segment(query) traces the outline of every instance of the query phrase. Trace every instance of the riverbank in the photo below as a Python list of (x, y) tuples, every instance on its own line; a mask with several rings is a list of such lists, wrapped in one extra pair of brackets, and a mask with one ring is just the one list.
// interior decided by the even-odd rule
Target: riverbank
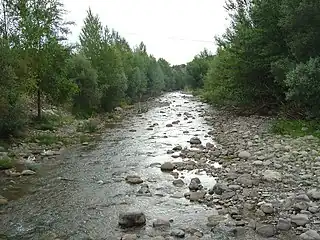
[(236, 224), (244, 224), (242, 220), (263, 237), (273, 237), (277, 235), (277, 239), (298, 239), (319, 239), (320, 235), (314, 231), (320, 231), (319, 210), (320, 191), (319, 187), (320, 179), (320, 150), (319, 139), (311, 135), (296, 137), (271, 133), (274, 123), (274, 118), (253, 116), (247, 117), (236, 116), (229, 112), (217, 110), (207, 116), (215, 130), (213, 134), (216, 138), (218, 145), (213, 154), (213, 159), (221, 164), (223, 170), (213, 174), (219, 179), (218, 183), (212, 191), (221, 195), (213, 201), (218, 203), (221, 213), (229, 213), (236, 220)]

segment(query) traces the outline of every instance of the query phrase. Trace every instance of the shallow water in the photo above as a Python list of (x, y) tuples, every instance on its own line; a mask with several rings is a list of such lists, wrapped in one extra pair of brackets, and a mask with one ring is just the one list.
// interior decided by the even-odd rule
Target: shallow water
[[(210, 108), (189, 95), (177, 92), (166, 94), (158, 99), (163, 102), (169, 102), (167, 106), (153, 108), (146, 113), (138, 116), (134, 116), (107, 130), (98, 145), (94, 148), (77, 147), (69, 150), (61, 155), (55, 162), (45, 162), (38, 176), (33, 176), (20, 186), (24, 189), (33, 188), (27, 195), (15, 197), (16, 201), (11, 201), (0, 216), (0, 232), (6, 235), (8, 239), (53, 239), (55, 235), (62, 239), (120, 239), (125, 230), (118, 228), (118, 214), (123, 211), (132, 210), (141, 210), (147, 215), (147, 225), (140, 229), (131, 229), (127, 231), (139, 234), (142, 239), (148, 239), (159, 234), (152, 229), (152, 221), (157, 218), (165, 217), (173, 220), (172, 228), (189, 227), (197, 229), (208, 234), (202, 239), (211, 239), (210, 229), (206, 226), (207, 216), (217, 214), (214, 209), (191, 202), (183, 197), (184, 193), (188, 192), (188, 185), (192, 177), (198, 176), (205, 188), (211, 188), (215, 183), (215, 179), (204, 172), (198, 174), (194, 171), (186, 171), (182, 172), (186, 186), (181, 188), (172, 185), (173, 176), (160, 170), (160, 164), (167, 161), (183, 161), (179, 158), (174, 159), (165, 152), (178, 144), (183, 147), (190, 147), (189, 141), (191, 137), (198, 136), (204, 145), (212, 140), (206, 135), (210, 128), (201, 115)], [(127, 184), (123, 179), (129, 174), (137, 174), (149, 185), (152, 196), (135, 196), (140, 187)], [(177, 120), (181, 121), (169, 128), (165, 125)], [(159, 124), (151, 130), (146, 129), (155, 123)], [(185, 119), (185, 111), (192, 115)], [(221, 167), (217, 163), (214, 167)]]

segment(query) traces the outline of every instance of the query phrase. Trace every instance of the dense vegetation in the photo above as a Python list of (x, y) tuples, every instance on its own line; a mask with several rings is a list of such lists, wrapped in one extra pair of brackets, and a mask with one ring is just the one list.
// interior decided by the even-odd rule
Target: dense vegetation
[(231, 18), (231, 23), (224, 35), (216, 38), (218, 48), (214, 57), (202, 53), (186, 66), (193, 77), (195, 88), (204, 85), (204, 95), (207, 100), (220, 104), (235, 106), (250, 113), (280, 113), (284, 116), (302, 119), (316, 119), (320, 117), (320, 17), (320, 1), (316, 0), (228, 0), (225, 7)]
[(114, 30), (102, 25), (100, 18), (89, 10), (77, 45), (71, 45), (68, 41), (69, 30), (73, 23), (64, 21), (66, 12), (60, 0), (0, 0), (0, 83), (1, 87), (0, 96), (0, 137), (8, 136), (25, 127), (30, 115), (30, 110), (37, 109), (37, 118), (41, 120), (43, 104), (52, 104), (62, 106), (71, 111), (77, 116), (88, 117), (95, 113), (107, 112), (124, 103), (131, 103), (139, 101), (147, 96), (154, 96), (164, 91), (179, 89), (185, 87), (186, 71), (184, 66), (172, 66), (164, 59), (157, 59), (147, 53), (146, 46), (142, 43), (133, 50), (122, 36)]

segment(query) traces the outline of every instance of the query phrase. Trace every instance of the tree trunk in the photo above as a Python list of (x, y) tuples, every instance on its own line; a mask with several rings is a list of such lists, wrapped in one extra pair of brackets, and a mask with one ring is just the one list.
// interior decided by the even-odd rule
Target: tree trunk
[(41, 92), (40, 88), (38, 88), (37, 93), (37, 117), (40, 121), (41, 117)]

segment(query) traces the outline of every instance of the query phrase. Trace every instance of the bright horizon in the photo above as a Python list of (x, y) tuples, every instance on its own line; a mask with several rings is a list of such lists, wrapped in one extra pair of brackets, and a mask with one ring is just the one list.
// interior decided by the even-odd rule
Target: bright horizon
[(111, 29), (115, 29), (123, 37), (127, 40), (131, 47), (138, 45), (142, 41), (146, 44), (148, 53), (158, 58), (162, 57), (172, 64), (182, 64), (191, 61), (196, 54), (205, 49), (215, 52), (216, 48), (214, 37), (223, 34), (227, 26), (227, 14), (223, 7), (224, 5), (224, 0), (174, 0), (157, 0), (137, 0), (133, 1), (127, 0), (84, 0), (80, 1), (70, 0), (62, 0), (68, 12), (67, 19), (75, 22), (77, 24), (71, 28), (72, 32), (70, 37), (70, 41), (74, 42), (78, 41), (79, 34), (83, 25), (83, 21), (86, 16), (86, 11), (90, 8), (94, 14), (98, 14), (103, 25), (107, 25)]

